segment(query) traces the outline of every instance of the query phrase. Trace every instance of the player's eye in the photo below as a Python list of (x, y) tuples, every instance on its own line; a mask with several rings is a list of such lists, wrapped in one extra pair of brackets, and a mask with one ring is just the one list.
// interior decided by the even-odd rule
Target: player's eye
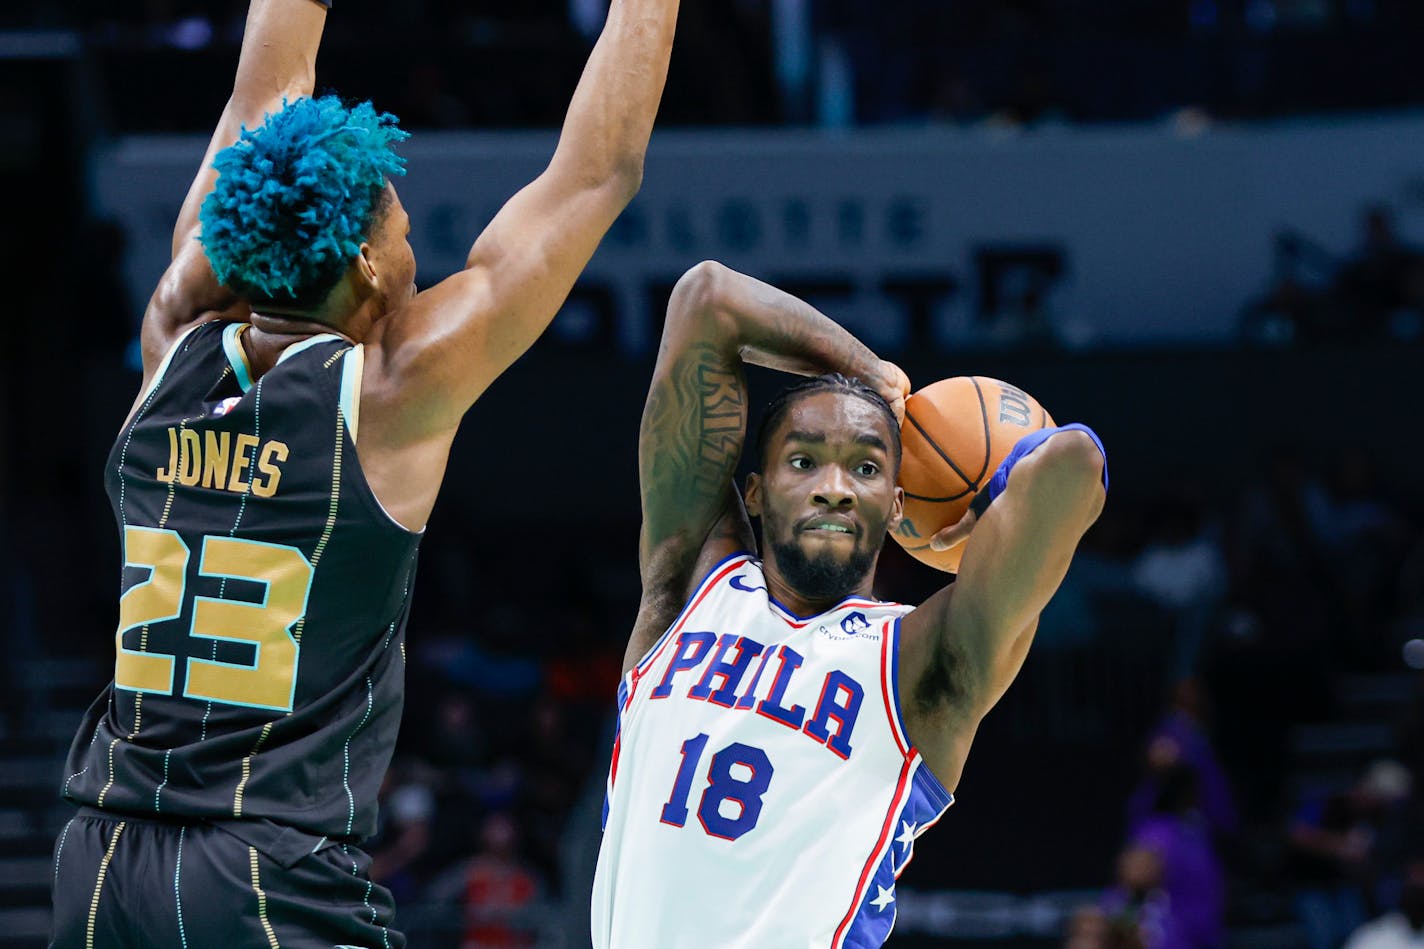
[(802, 455), (798, 455), (792, 457), (789, 461), (790, 466), (798, 470), (808, 470), (813, 467), (813, 462), (807, 457)]
[(880, 472), (879, 466), (873, 462), (865, 461), (856, 467), (856, 473), (863, 477), (872, 477)]

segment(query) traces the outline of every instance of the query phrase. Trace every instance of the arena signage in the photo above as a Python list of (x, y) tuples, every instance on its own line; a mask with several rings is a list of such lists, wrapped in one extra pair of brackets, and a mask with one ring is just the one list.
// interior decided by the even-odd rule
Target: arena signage
[[(803, 293), (880, 348), (945, 347), (1049, 336), (1071, 345), (1225, 341), (1233, 336), (1242, 306), (1265, 291), (1271, 278), (1273, 239), (1283, 229), (1295, 230), (1340, 255), (1351, 251), (1361, 206), (1378, 201), (1395, 207), (1407, 237), (1424, 214), (1423, 115), (1210, 128), (1187, 135), (1168, 125), (1101, 129), (1046, 128), (1022, 133), (942, 129), (821, 132), (657, 132), (649, 156), (642, 191), (597, 252), (553, 334), (569, 342), (600, 340), (632, 353), (649, 352), (660, 331), (662, 299), (678, 274), (700, 259), (715, 258)], [(459, 268), (473, 238), (506, 198), (541, 170), (555, 142), (542, 134), (420, 133), (409, 142), (410, 174), (398, 185), (413, 222), (412, 241), (426, 282)], [(143, 138), (121, 140), (97, 154), (95, 182), (99, 208), (121, 220), (130, 239), (126, 275), (135, 291), (153, 285), (170, 252), (168, 225), (205, 143), (196, 139)]]

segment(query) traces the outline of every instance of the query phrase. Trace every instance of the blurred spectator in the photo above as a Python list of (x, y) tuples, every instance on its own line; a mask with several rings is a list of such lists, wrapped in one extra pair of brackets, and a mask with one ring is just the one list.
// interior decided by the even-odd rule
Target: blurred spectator
[(1156, 503), (1149, 513), (1149, 539), (1132, 567), (1133, 579), (1140, 591), (1169, 612), (1175, 625), (1171, 674), (1175, 679), (1198, 674), (1198, 660), (1208, 627), (1225, 596), (1226, 568), (1218, 541), (1209, 528), (1195, 486), (1178, 487)]
[(1200, 813), (1197, 773), (1186, 764), (1175, 764), (1161, 771), (1158, 795), (1151, 812), (1132, 831), (1128, 853), (1148, 852), (1157, 856), (1160, 866), (1159, 886), (1165, 898), (1166, 911), (1157, 922), (1160, 929), (1160, 943), (1147, 945), (1191, 949), (1220, 949), (1224, 944), (1224, 873), (1211, 840), (1211, 829)]
[(1377, 761), (1347, 790), (1305, 801), (1295, 815), (1288, 837), (1292, 849), (1298, 918), (1308, 934), (1310, 949), (1332, 949), (1367, 918), (1369, 899), (1378, 880), (1382, 861), (1381, 846), (1400, 840), (1404, 810), (1413, 786), (1409, 771), (1395, 761)]
[(412, 762), (398, 761), (392, 764), (384, 779), (380, 797), (380, 825), (377, 837), (367, 843), (366, 848), (371, 855), (369, 874), (372, 880), (390, 889), (398, 904), (412, 902), (418, 898), (421, 883), (420, 864), (429, 851), (436, 800), (430, 785), (431, 777), (425, 769)]
[[(1306, 463), (1304, 453), (1294, 445), (1278, 445), (1268, 459), (1264, 478), (1248, 489), (1229, 547), (1229, 561), (1234, 599), (1257, 618), (1266, 647), (1305, 666), (1316, 666), (1321, 674), (1329, 662), (1328, 647), (1332, 620), (1339, 613), (1329, 547), (1333, 539), (1332, 504), (1324, 485)], [(1303, 667), (1298, 674), (1305, 679)]]
[(464, 910), (465, 926), (461, 949), (526, 949), (536, 944), (538, 928), (535, 913), (542, 889), (541, 881), (520, 855), (520, 828), (512, 814), (504, 811), (488, 815), (481, 828), (481, 850), (468, 864), (464, 871)]
[(1402, 515), (1380, 487), (1378, 469), (1372, 456), (1360, 446), (1351, 446), (1338, 453), (1329, 481), (1330, 505), (1329, 555), (1333, 576), (1342, 598), (1342, 626), (1338, 634), (1341, 654), (1352, 659), (1354, 667), (1370, 669), (1396, 668), (1399, 660), (1398, 644), (1392, 640), (1389, 621), (1401, 564), (1406, 557), (1411, 537)]
[(1171, 908), (1162, 887), (1163, 863), (1161, 855), (1151, 848), (1129, 846), (1118, 858), (1116, 883), (1102, 896), (1100, 908), (1108, 922), (1108, 946), (1126, 949), (1186, 949), (1186, 943), (1168, 941), (1172, 932), (1170, 925)]
[(435, 699), (433, 720), (414, 743), (422, 756), (432, 765), (457, 773), (479, 766), (486, 760), (486, 747), (481, 718), (478, 714), (473, 699), (461, 689), (446, 689)]
[(1417, 249), (1404, 243), (1397, 233), (1392, 215), (1386, 207), (1377, 205), (1366, 208), (1362, 214), (1360, 243), (1353, 256), (1340, 268), (1334, 288), (1345, 315), (1342, 328), (1347, 339), (1382, 337), (1388, 328), (1391, 315), (1402, 309), (1419, 310), (1424, 303), (1424, 255)]
[(1408, 866), (1400, 897), (1398, 909), (1360, 927), (1351, 936), (1343, 949), (1424, 949), (1424, 860), (1416, 860)]
[(548, 695), (538, 701), (530, 713), (521, 764), (524, 774), (521, 814), (529, 831), (526, 850), (531, 861), (556, 891), (561, 883), (558, 856), (566, 816), (584, 785), (586, 775), (596, 753), (602, 758), (603, 749), (596, 747), (590, 738), (574, 738), (569, 728), (566, 707)]
[(1064, 949), (1140, 949), (1142, 943), (1134, 934), (1128, 936), (1120, 931), (1115, 933), (1107, 914), (1098, 906), (1080, 907), (1070, 919)]
[(1272, 451), (1262, 478), (1248, 488), (1236, 516), (1228, 522), (1227, 558), (1231, 577), (1229, 610), (1223, 621), (1224, 634), (1213, 646), (1205, 673), (1223, 724), (1218, 749), (1235, 775), (1246, 813), (1266, 818), (1277, 806), (1280, 783), (1289, 764), (1287, 734), (1293, 724), (1321, 718), (1332, 702), (1331, 677), (1337, 667), (1330, 646), (1340, 612), (1328, 565), (1327, 544), (1331, 507), (1329, 497), (1297, 448), (1283, 444)]
[(1275, 447), (1266, 463), (1265, 478), (1248, 489), (1238, 524), (1235, 548), (1234, 581), (1241, 587), (1277, 582), (1294, 586), (1317, 579), (1326, 572), (1325, 545), (1331, 530), (1331, 507), (1328, 494), (1316, 474), (1307, 467), (1303, 453), (1297, 446), (1281, 444)]
[(1371, 205), (1361, 212), (1359, 242), (1353, 253), (1343, 259), (1310, 238), (1290, 230), (1276, 236), (1276, 273), (1272, 289), (1264, 299), (1251, 305), (1242, 319), (1245, 335), (1263, 342), (1351, 343), (1382, 338), (1419, 338), (1424, 327), (1424, 251), (1405, 243), (1397, 233), (1391, 211), (1382, 205)]
[(1206, 700), (1198, 681), (1184, 680), (1174, 686), (1171, 706), (1167, 714), (1154, 730), (1147, 747), (1146, 773), (1128, 801), (1128, 834), (1133, 836), (1158, 810), (1169, 780), (1183, 767), (1189, 769), (1195, 780), (1195, 807), (1212, 837), (1224, 838), (1235, 834), (1239, 827), (1239, 820), (1229, 780), (1206, 734), (1204, 707)]

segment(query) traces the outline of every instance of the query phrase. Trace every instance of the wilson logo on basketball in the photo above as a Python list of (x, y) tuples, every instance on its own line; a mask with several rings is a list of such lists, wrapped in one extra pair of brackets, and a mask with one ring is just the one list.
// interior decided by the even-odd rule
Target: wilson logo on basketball
[(1030, 407), (1029, 396), (1021, 390), (1004, 383), (1001, 388), (999, 403), (999, 419), (1001, 423), (1013, 424), (1026, 428), (1030, 425), (1032, 412)]

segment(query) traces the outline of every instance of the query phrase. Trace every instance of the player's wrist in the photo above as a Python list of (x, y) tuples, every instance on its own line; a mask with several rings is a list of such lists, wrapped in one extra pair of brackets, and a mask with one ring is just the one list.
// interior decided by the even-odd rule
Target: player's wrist
[(1107, 466), (1106, 450), (1099, 436), (1087, 425), (1080, 423), (1071, 423), (1061, 426), (1045, 428), (1028, 434), (1019, 439), (986, 485), (975, 496), (969, 505), (977, 517), (982, 516), (989, 506), (1006, 488), (1011, 473), (1018, 464), (1056, 435), (1067, 432), (1078, 432), (1087, 436), (1097, 448), (1103, 459), (1102, 476), (1104, 490), (1108, 487), (1109, 480)]

